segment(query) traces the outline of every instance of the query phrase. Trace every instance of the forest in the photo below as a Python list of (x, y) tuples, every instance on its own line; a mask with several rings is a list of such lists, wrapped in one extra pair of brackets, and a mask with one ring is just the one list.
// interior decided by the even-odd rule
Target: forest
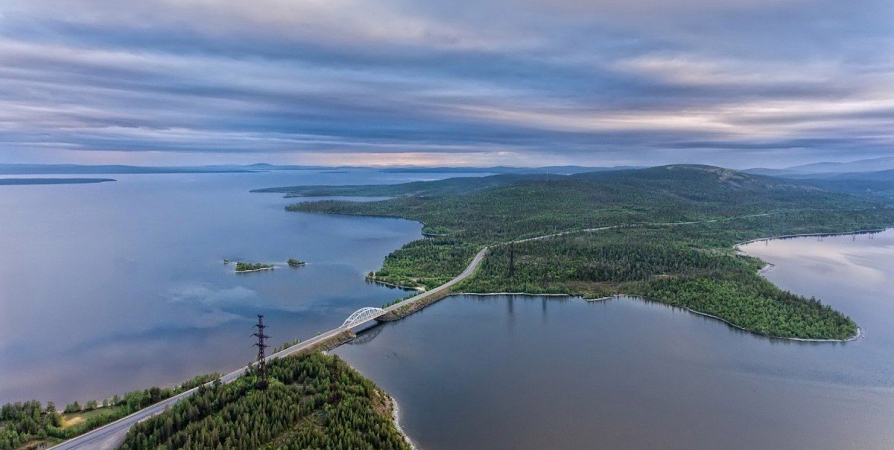
[(122, 396), (116, 395), (101, 402), (94, 400), (87, 401), (83, 407), (76, 401), (65, 406), (64, 411), (60, 413), (53, 402), (48, 402), (45, 407), (37, 400), (4, 404), (0, 409), (0, 450), (9, 450), (18, 448), (27, 444), (40, 442), (51, 443), (66, 440), (117, 420), (146, 407), (201, 385), (219, 377), (217, 372), (198, 376), (173, 388), (164, 388), (154, 387), (140, 391), (128, 392)]
[(268, 366), (269, 386), (266, 390), (256, 389), (257, 374), (251, 371), (230, 384), (215, 383), (208, 387), (201, 387), (197, 393), (166, 411), (131, 428), (120, 449), (127, 450), (162, 449), (373, 449), (393, 450), (410, 448), (394, 424), (390, 397), (336, 356), (317, 353), (276, 359)]
[(235, 269), (236, 272), (245, 272), (262, 270), (273, 269), (275, 266), (268, 264), (256, 263), (236, 262)]
[[(370, 275), (372, 279), (409, 287), (432, 288), (460, 273), (482, 246), (492, 247), (477, 275), (458, 286), (454, 291), (556, 293), (594, 297), (621, 293), (640, 296), (720, 317), (732, 324), (757, 333), (781, 337), (821, 339), (846, 339), (857, 333), (855, 322), (817, 301), (781, 291), (756, 273), (763, 263), (737, 255), (731, 246), (751, 239), (803, 233), (844, 233), (885, 228), (894, 224), (894, 208), (883, 200), (826, 190), (806, 183), (748, 174), (710, 166), (678, 165), (645, 169), (561, 175), (507, 175), (409, 183), (401, 185), (333, 187), (321, 186), (278, 188), (291, 195), (394, 195), (391, 199), (371, 202), (317, 201), (292, 204), (286, 210), (295, 211), (405, 218), (422, 222), (425, 237), (387, 255), (382, 267)], [(562, 233), (556, 237), (518, 242), (526, 239)]]
[(815, 339), (846, 339), (856, 334), (856, 323), (815, 299), (806, 299), (778, 289), (755, 272), (764, 265), (761, 261), (726, 249), (706, 250), (697, 246), (674, 226), (652, 227), (622, 228), (595, 233), (583, 233), (494, 247), (480, 268), (478, 276), (469, 279), (455, 289), (464, 292), (511, 292), (572, 294), (593, 298), (622, 294), (640, 296), (719, 317), (750, 331), (766, 335)]

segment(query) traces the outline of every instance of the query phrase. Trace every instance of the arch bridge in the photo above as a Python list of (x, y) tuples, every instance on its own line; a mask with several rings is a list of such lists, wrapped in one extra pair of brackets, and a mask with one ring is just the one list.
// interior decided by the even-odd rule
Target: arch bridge
[(387, 313), (384, 309), (371, 307), (366, 307), (358, 310), (351, 314), (340, 327), (347, 329), (375, 319)]

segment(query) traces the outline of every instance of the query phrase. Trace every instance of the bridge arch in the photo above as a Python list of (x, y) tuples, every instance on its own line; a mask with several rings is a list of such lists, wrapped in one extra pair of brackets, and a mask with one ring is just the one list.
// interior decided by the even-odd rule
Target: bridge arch
[(386, 313), (385, 309), (370, 307), (366, 307), (358, 310), (351, 314), (344, 322), (341, 326), (341, 328), (350, 328), (356, 325), (378, 317)]

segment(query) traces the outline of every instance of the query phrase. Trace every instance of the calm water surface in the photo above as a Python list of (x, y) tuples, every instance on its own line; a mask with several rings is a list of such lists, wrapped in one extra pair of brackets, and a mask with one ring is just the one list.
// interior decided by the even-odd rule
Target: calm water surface
[(550, 449), (583, 448), (640, 449), (894, 449), (894, 230), (870, 238), (860, 237), (812, 238), (754, 243), (743, 250), (777, 265), (765, 275), (782, 288), (819, 298), (849, 315), (862, 326), (867, 337), (847, 344), (810, 344), (767, 339), (732, 329), (721, 323), (658, 304), (625, 298), (592, 304), (581, 300), (529, 297), (451, 297), (407, 319), (375, 328), (352, 344), (335, 351), (394, 396), (400, 405), (403, 426), (423, 449)]
[[(128, 390), (176, 383), (200, 373), (232, 370), (250, 361), (254, 352), (251, 335), (256, 313), (266, 313), (273, 346), (297, 338), (307, 338), (338, 325), (352, 312), (361, 306), (378, 306), (405, 294), (363, 282), (363, 274), (379, 267), (385, 255), (420, 236), (421, 224), (403, 220), (315, 215), (284, 212), (287, 201), (278, 194), (250, 194), (249, 189), (298, 184), (390, 183), (444, 177), (436, 174), (393, 174), (354, 170), (343, 172), (301, 171), (231, 174), (114, 175), (118, 182), (90, 185), (0, 186), (0, 399), (0, 403), (35, 398), (59, 403), (105, 397)], [(275, 271), (236, 275), (232, 266), (223, 266), (222, 259), (279, 263)], [(288, 257), (307, 261), (308, 266), (295, 269), (284, 265)]]

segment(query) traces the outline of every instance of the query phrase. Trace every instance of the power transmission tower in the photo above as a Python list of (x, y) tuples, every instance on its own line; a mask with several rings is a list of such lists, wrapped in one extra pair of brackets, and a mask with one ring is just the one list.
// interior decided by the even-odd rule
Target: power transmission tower
[(261, 390), (266, 389), (268, 385), (267, 376), (267, 369), (265, 351), (269, 346), (265, 344), (265, 340), (270, 337), (264, 333), (264, 329), (268, 327), (263, 322), (263, 317), (265, 316), (258, 314), (258, 324), (253, 326), (259, 330), (251, 335), (258, 338), (258, 342), (253, 345), (258, 347), (258, 381), (256, 387)]

